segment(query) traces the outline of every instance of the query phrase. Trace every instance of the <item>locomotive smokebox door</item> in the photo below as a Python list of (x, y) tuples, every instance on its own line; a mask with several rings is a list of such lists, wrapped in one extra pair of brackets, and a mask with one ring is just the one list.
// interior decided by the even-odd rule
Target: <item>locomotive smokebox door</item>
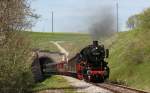
[(109, 56), (109, 49), (106, 49), (106, 58), (110, 57)]

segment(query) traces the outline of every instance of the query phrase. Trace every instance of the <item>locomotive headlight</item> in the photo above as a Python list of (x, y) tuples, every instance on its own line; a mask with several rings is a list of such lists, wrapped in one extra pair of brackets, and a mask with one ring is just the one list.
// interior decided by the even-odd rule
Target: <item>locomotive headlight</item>
[(98, 47), (94, 48), (97, 49), (98, 49)]
[(87, 70), (87, 75), (90, 75), (91, 74), (91, 70)]

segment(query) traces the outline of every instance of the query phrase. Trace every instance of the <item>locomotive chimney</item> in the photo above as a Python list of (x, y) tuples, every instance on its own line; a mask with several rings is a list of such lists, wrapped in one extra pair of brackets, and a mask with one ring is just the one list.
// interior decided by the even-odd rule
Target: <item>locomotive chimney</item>
[(98, 46), (98, 41), (93, 41), (93, 45), (96, 46)]

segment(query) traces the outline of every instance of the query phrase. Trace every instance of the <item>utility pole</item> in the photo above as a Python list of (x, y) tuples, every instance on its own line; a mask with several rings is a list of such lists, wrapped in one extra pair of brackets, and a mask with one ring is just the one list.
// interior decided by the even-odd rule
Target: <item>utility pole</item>
[(118, 9), (119, 9), (118, 5), (119, 7), (118, 0), (116, 0), (116, 17), (117, 23), (116, 21), (117, 25), (116, 23), (117, 27), (116, 25), (117, 29), (117, 32), (119, 32), (119, 12)]
[(53, 21), (54, 17), (53, 18), (54, 15), (52, 10), (52, 34), (54, 29), (53, 26), (54, 28), (54, 21), (53, 23), (54, 19)]

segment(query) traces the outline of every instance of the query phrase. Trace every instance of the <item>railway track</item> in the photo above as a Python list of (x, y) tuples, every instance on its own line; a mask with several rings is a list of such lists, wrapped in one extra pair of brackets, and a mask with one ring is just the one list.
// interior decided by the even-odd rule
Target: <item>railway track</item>
[(114, 84), (110, 83), (91, 83), (94, 85), (99, 87), (110, 91), (114, 93), (150, 93), (142, 90), (135, 89), (121, 85)]
[[(99, 87), (110, 91), (114, 93), (150, 93), (150, 92), (147, 92), (142, 90), (136, 89), (121, 85), (115, 84), (108, 82), (100, 83), (96, 83), (86, 82), (91, 84)], [(63, 73), (59, 73), (53, 72), (55, 73), (50, 73), (53, 74), (62, 75), (69, 76), (75, 78), (76, 78), (76, 73), (71, 72)]]

